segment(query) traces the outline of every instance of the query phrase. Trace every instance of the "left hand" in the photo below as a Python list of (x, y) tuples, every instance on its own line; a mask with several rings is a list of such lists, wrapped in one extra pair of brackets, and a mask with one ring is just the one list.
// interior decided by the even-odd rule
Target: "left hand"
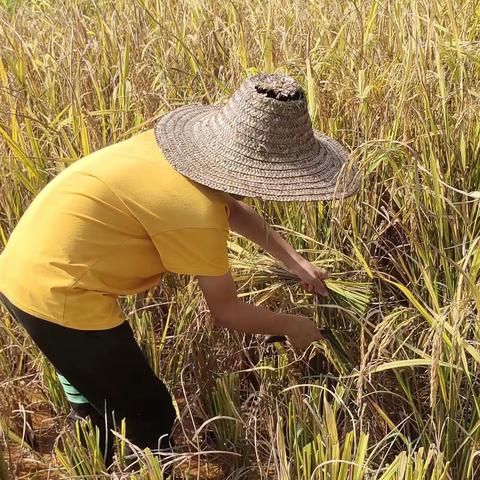
[(322, 268), (316, 266), (304, 259), (302, 259), (290, 272), (294, 274), (301, 280), (302, 287), (309, 293), (316, 293), (322, 296), (328, 296), (328, 290), (325, 284), (324, 280), (329, 277), (328, 271)]

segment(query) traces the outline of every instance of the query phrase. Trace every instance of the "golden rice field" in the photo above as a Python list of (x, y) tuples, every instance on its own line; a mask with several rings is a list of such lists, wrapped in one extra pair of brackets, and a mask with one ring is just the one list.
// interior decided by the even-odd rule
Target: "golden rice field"
[(160, 286), (145, 294), (121, 299), (122, 306), (150, 363), (175, 395), (179, 416), (174, 435), (183, 452), (160, 459), (148, 451), (138, 451), (137, 472), (125, 471), (125, 441), (119, 431), (117, 464), (107, 473), (91, 430), (87, 447), (79, 445), (78, 434), (65, 427), (68, 405), (53, 370), (17, 324), (0, 311), (0, 479), (163, 479), (162, 466), (171, 463), (178, 479), (381, 480), (480, 480), (480, 286), (480, 3), (472, 0), (96, 0), (0, 0), (0, 242), (3, 247), (25, 208), (40, 189), (62, 169), (84, 155), (152, 126), (158, 114), (191, 102), (221, 104), (247, 76), (260, 71), (289, 73), (304, 86), (314, 127), (341, 141), (351, 152), (364, 177), (360, 194), (343, 201), (300, 203), (250, 202), (306, 257), (331, 271), (329, 300), (307, 294), (278, 264), (246, 240), (231, 236), (230, 261), (241, 295), (246, 301), (313, 317), (322, 328), (332, 329), (310, 357), (299, 358), (284, 344), (265, 345), (262, 337), (241, 335), (213, 326), (196, 283), (187, 276), (167, 276)]

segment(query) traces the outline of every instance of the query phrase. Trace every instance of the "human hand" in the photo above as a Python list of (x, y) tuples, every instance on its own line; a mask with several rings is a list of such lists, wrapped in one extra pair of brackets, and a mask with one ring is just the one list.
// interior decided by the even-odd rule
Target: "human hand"
[(292, 321), (290, 331), (286, 336), (296, 351), (304, 351), (312, 343), (321, 339), (322, 337), (318, 328), (314, 322), (306, 317), (300, 316), (296, 316)]
[(329, 274), (327, 270), (318, 267), (302, 258), (291, 271), (295, 275), (301, 280), (302, 287), (309, 293), (316, 293), (324, 296), (328, 296), (328, 290), (325, 284), (324, 280), (328, 278)]

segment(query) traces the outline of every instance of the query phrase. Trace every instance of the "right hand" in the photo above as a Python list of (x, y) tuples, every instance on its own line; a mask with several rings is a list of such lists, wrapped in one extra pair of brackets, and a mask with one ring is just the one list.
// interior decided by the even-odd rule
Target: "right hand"
[(316, 324), (308, 318), (303, 316), (296, 316), (292, 323), (289, 334), (287, 332), (287, 338), (296, 351), (302, 351), (308, 348), (311, 343), (320, 340), (322, 337)]

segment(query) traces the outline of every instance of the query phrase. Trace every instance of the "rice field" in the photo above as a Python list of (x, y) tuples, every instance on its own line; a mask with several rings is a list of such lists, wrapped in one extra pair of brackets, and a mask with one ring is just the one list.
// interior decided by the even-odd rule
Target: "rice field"
[(345, 144), (363, 174), (361, 193), (344, 201), (297, 203), (248, 201), (307, 258), (331, 271), (329, 299), (309, 295), (276, 261), (244, 239), (230, 236), (230, 262), (241, 296), (249, 302), (312, 317), (327, 334), (312, 354), (299, 357), (284, 343), (265, 344), (263, 336), (244, 335), (213, 327), (204, 301), (193, 278), (169, 275), (153, 291), (121, 299), (122, 307), (150, 364), (174, 393), (179, 416), (174, 437), (182, 452), (160, 459), (151, 452), (136, 450), (136, 472), (126, 470), (124, 434), (117, 432), (117, 458), (113, 469), (106, 471), (93, 430), (84, 425), (88, 445), (81, 446), (78, 432), (67, 429), (68, 404), (52, 367), (4, 309), (0, 315), (0, 479), (164, 479), (163, 467), (173, 465), (177, 479), (382, 480), (471, 480), (480, 479), (480, 286), (480, 3), (472, 0), (262, 0), (120, 0), (116, 1), (86, 0), (0, 0), (0, 243), (2, 247), (30, 201), (51, 178), (80, 157), (151, 127), (159, 114), (188, 103), (222, 103), (246, 77), (261, 71), (290, 73), (304, 86), (314, 127)]

